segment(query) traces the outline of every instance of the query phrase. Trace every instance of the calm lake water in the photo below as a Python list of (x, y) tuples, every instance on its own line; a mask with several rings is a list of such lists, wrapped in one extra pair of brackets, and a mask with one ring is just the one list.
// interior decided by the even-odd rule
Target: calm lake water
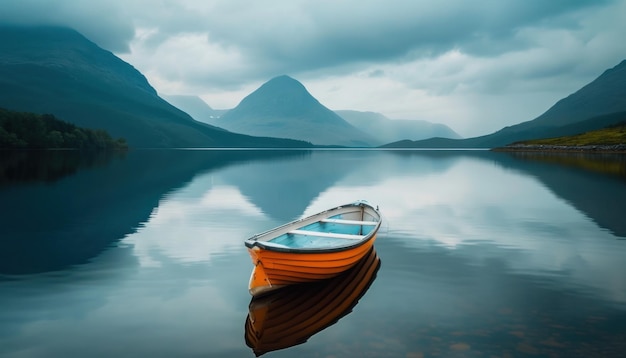
[[(382, 151), (368, 150), (271, 151), (149, 150), (132, 151), (123, 156), (84, 157), (72, 152), (26, 153), (0, 153), (0, 357), (255, 357), (255, 352), (270, 357), (620, 357), (626, 348), (626, 157), (599, 155), (516, 155), (483, 151)], [(335, 317), (316, 317), (332, 324), (318, 332), (302, 332), (296, 341), (265, 332), (277, 345), (301, 344), (270, 352), (244, 339), (251, 301), (246, 285), (253, 266), (242, 242), (248, 237), (282, 223), (361, 198), (379, 206), (385, 221), (374, 246), (381, 266), (363, 277), (368, 282), (349, 311)], [(322, 283), (316, 288), (300, 287), (286, 293), (310, 306), (294, 319), (311, 313), (320, 298), (307, 299), (330, 285)], [(340, 279), (331, 285), (348, 290), (352, 279)]]

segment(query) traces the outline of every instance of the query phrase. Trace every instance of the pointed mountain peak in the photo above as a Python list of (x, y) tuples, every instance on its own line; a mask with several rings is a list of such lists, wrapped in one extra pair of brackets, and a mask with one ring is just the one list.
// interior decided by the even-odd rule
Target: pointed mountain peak
[(282, 83), (287, 84), (291, 83), (292, 84), (297, 84), (301, 85), (301, 83), (295, 79), (287, 75), (280, 75), (273, 78), (266, 82), (267, 83)]
[(242, 100), (232, 112), (238, 112), (240, 111), (254, 113), (258, 116), (296, 116), (302, 113), (310, 110), (314, 107), (323, 107), (306, 89), (300, 82), (286, 75), (282, 75), (271, 79)]
[(291, 77), (286, 75), (283, 75), (272, 78), (261, 86), (256, 92), (264, 92), (266, 91), (271, 92), (275, 95), (285, 95), (291, 93), (292, 95), (295, 93), (306, 93), (306, 95), (310, 96), (309, 92), (306, 89), (302, 83)]
[(300, 82), (286, 75), (282, 75), (269, 80), (245, 98), (233, 109), (227, 112), (216, 121), (216, 125), (233, 132), (269, 137), (288, 138), (303, 140), (316, 144), (329, 145), (367, 146), (375, 142), (372, 138), (348, 123), (342, 118), (315, 99)]

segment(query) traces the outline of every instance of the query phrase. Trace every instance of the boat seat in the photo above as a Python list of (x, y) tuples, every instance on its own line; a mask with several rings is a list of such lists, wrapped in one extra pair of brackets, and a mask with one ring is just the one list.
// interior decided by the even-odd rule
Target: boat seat
[(278, 248), (291, 248), (290, 246), (273, 242), (269, 241), (261, 241), (262, 244), (266, 246)]
[(378, 222), (374, 221), (361, 221), (355, 220), (335, 219), (322, 219), (321, 222), (328, 223), (344, 224), (351, 225), (359, 225), (374, 226), (378, 224)]
[(339, 233), (331, 233), (314, 231), (302, 230), (293, 230), (288, 232), (290, 234), (299, 235), (314, 236), (331, 238), (348, 239), (353, 239), (358, 240), (363, 239), (364, 235), (343, 234)]

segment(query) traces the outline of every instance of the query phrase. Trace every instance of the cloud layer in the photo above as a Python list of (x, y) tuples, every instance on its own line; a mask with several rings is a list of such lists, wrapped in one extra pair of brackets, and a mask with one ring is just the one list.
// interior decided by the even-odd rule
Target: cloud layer
[(444, 123), (466, 136), (480, 135), (533, 118), (559, 99), (573, 92), (625, 58), (626, 48), (619, 45), (626, 28), (620, 14), (626, 13), (626, 0), (565, 0), (543, 1), (487, 0), (481, 1), (447, 0), (438, 2), (393, 0), (382, 2), (297, 0), (286, 2), (188, 0), (184, 1), (112, 0), (105, 2), (70, 0), (64, 1), (23, 0), (1, 2), (0, 23), (65, 25), (74, 28), (101, 46), (116, 53), (143, 72), (160, 93), (199, 95), (215, 108), (233, 107), (247, 94), (274, 76), (287, 74), (299, 80), (324, 104), (333, 109), (350, 109), (382, 112), (391, 118), (422, 119)]

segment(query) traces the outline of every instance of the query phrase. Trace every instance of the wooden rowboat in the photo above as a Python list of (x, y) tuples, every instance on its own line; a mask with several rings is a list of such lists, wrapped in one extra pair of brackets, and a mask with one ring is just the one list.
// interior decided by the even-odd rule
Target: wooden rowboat
[(381, 264), (374, 247), (350, 269), (330, 279), (308, 283), (288, 286), (282, 289), (270, 292), (260, 297), (253, 297), (249, 305), (249, 313), (245, 323), (245, 341), (257, 356), (273, 351), (287, 348), (304, 343), (312, 336), (334, 324), (352, 311), (374, 281)]
[(249, 283), (249, 290), (252, 296), (257, 296), (272, 290), (289, 285), (326, 279), (336, 276), (354, 266), (372, 247), (382, 221), (380, 212), (364, 200), (348, 204), (336, 207), (308, 217), (294, 221), (254, 236), (245, 241), (254, 266)]

